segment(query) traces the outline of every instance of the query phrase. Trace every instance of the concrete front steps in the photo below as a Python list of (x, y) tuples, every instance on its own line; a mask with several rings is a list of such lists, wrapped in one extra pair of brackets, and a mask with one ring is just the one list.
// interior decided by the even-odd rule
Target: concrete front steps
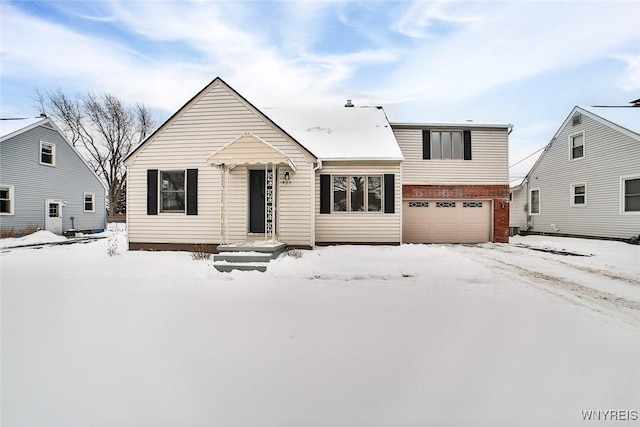
[(214, 255), (214, 266), (218, 271), (225, 272), (229, 272), (234, 270), (253, 271), (258, 271), (262, 272), (266, 271), (269, 261), (276, 258), (285, 250), (287, 245), (281, 242), (249, 242), (245, 243), (224, 245), (219, 245), (217, 249), (218, 253)]

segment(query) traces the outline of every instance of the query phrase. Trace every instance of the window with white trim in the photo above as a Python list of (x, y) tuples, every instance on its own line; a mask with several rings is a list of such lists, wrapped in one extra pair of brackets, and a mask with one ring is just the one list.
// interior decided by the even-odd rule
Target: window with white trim
[(622, 209), (623, 213), (640, 213), (640, 176), (636, 177), (622, 178)]
[(539, 215), (540, 213), (540, 189), (538, 188), (533, 188), (535, 189), (530, 189), (529, 196), (529, 211), (530, 215)]
[(382, 212), (383, 188), (382, 175), (374, 175), (370, 176), (364, 175), (344, 176), (332, 176), (333, 212)]
[(10, 185), (0, 185), (0, 215), (14, 215), (14, 206), (15, 202), (14, 197), (14, 186)]
[(42, 141), (40, 141), (39, 163), (45, 165), (51, 166), (55, 166), (55, 144), (49, 143)]
[(185, 170), (180, 170), (178, 171), (160, 171), (160, 212), (185, 212)]
[(586, 206), (587, 201), (586, 200), (587, 195), (586, 192), (586, 183), (581, 183), (577, 184), (571, 184), (571, 206)]
[(84, 192), (83, 202), (84, 206), (84, 212), (95, 212), (95, 194), (93, 193)]
[(570, 159), (572, 160), (582, 158), (584, 157), (584, 149), (585, 137), (584, 132), (577, 134), (569, 137), (570, 147)]

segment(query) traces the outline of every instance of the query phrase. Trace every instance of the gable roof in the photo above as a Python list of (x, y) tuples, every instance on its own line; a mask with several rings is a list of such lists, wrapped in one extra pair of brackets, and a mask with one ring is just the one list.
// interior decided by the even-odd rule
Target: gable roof
[(627, 106), (611, 107), (575, 106), (544, 149), (525, 177), (520, 185), (527, 181), (532, 171), (538, 166), (553, 143), (564, 129), (576, 113), (582, 113), (603, 124), (618, 130), (624, 134), (640, 141), (640, 107)]
[(0, 142), (8, 139), (41, 125), (52, 124), (52, 119), (47, 117), (44, 118), (40, 117), (36, 118), (28, 118), (6, 119), (0, 120)]
[[(44, 126), (50, 130), (55, 131), (66, 143), (87, 168), (97, 179), (106, 191), (107, 187), (105, 183), (82, 155), (78, 151), (55, 123), (53, 119), (49, 117), (40, 117), (33, 119), (0, 120), (0, 142), (4, 141), (26, 132), (39, 126)], [(5, 121), (10, 122), (5, 125)]]
[(210, 91), (217, 84), (222, 85), (234, 95), (244, 102), (264, 119), (270, 123), (279, 130), (293, 140), (294, 143), (316, 160), (317, 156), (269, 118), (260, 110), (219, 77), (218, 76), (188, 101), (150, 135), (123, 160), (125, 165), (136, 156), (154, 139), (175, 121), (193, 104), (201, 97)]
[(403, 156), (385, 113), (382, 107), (337, 107), (333, 108), (265, 108), (264, 112), (322, 160), (403, 160)]
[(586, 113), (590, 113), (594, 119), (601, 121), (606, 121), (608, 125), (628, 130), (640, 136), (640, 107), (627, 106), (611, 107), (580, 106), (576, 107)]

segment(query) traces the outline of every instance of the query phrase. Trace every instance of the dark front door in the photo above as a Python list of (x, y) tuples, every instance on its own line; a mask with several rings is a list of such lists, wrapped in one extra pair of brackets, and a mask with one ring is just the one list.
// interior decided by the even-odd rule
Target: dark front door
[(265, 233), (265, 170), (249, 170), (249, 233)]

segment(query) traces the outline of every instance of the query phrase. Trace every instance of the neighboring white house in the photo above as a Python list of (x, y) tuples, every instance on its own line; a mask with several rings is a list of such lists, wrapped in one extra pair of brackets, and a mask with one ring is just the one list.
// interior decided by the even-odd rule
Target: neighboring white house
[(56, 126), (51, 118), (44, 117), (33, 119), (0, 119), (0, 228), (18, 234), (38, 228), (60, 234), (72, 229), (77, 231), (92, 232), (104, 230), (106, 225), (105, 196), (106, 191), (102, 182)]
[(169, 119), (127, 158), (127, 222), (130, 249), (192, 249), (193, 244), (212, 245), (270, 239), (301, 247), (338, 243), (467, 242), (506, 241), (508, 237), (508, 197), (507, 150), (510, 125), (390, 124), (382, 107), (346, 107), (315, 109), (257, 108), (223, 81), (217, 77)]
[[(640, 107), (635, 105), (627, 107), (594, 107), (576, 106), (571, 112), (545, 149), (521, 185), (512, 189), (512, 225), (534, 232), (606, 238), (627, 239), (640, 234)], [(525, 216), (514, 214), (523, 211)]]

